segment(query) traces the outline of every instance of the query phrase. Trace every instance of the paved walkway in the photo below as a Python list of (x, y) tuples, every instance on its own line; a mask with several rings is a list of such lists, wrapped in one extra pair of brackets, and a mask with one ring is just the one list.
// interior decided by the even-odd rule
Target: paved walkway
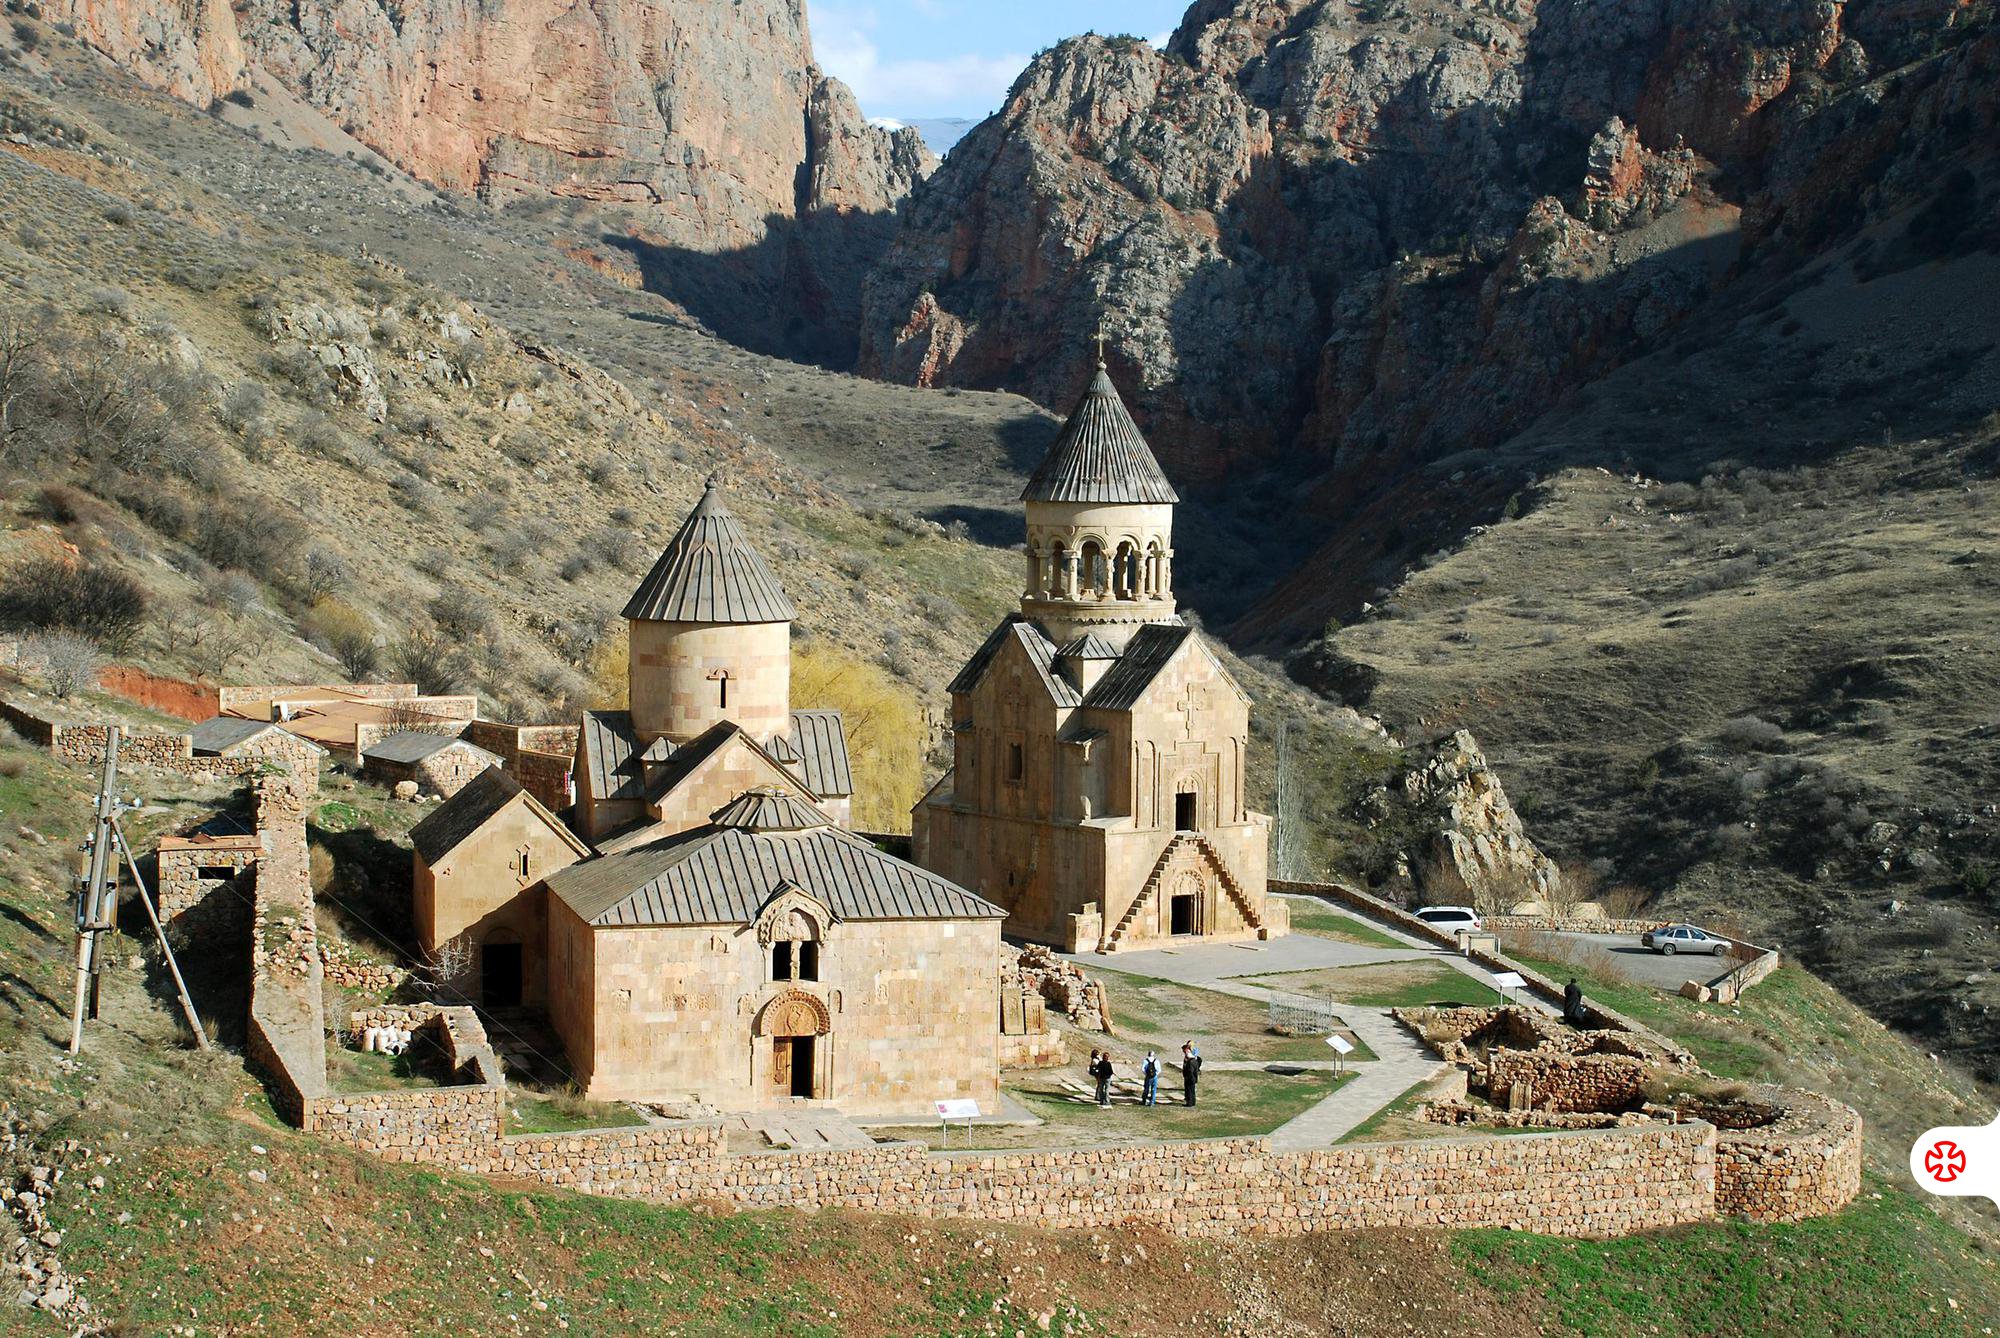
[[(1107, 954), (1066, 954), (1066, 959), (1087, 968), (1166, 980), (1266, 1003), (1273, 991), (1245, 976), (1430, 958), (1444, 962), (1484, 983), (1491, 983), (1490, 972), (1448, 950), (1357, 915), (1353, 917), (1399, 941), (1397, 948), (1356, 944), (1300, 932), (1267, 941), (1239, 944), (1192, 943), (1182, 946)], [(1340, 1016), (1378, 1059), (1352, 1065), (1356, 1076), (1311, 1108), (1272, 1131), (1273, 1148), (1291, 1150), (1329, 1146), (1418, 1083), (1434, 1077), (1448, 1067), (1386, 1009), (1341, 1004)], [(1516, 991), (1509, 1000), (1553, 1013), (1554, 1009), (1534, 997)], [(1264, 1068), (1267, 1063), (1225, 1060), (1208, 1066), (1219, 1069)]]

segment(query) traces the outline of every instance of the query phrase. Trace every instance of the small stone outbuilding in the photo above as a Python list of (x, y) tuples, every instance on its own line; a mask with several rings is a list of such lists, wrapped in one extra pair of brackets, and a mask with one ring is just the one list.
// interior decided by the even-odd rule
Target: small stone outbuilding
[(413, 917), (419, 947), (429, 961), (452, 960), (460, 968), (463, 991), (489, 1008), (540, 1002), (546, 998), (546, 915), (544, 879), (588, 856), (589, 848), (506, 772), (495, 765), (486, 769), (413, 828)]
[(499, 766), (502, 760), (494, 754), (453, 735), (410, 731), (399, 731), (385, 736), (361, 752), (362, 775), (390, 787), (405, 780), (414, 783), (421, 794), (451, 797), (490, 766)]
[(266, 757), (286, 765), (301, 775), (321, 767), (329, 751), (310, 740), (295, 735), (276, 722), (219, 715), (195, 725), (190, 731), (190, 747), (193, 756), (234, 757)]

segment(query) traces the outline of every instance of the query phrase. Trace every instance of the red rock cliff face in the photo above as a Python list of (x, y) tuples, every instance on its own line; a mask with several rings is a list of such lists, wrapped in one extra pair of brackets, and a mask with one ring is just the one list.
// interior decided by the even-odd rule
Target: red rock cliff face
[(611, 0), (587, 5), (565, 0), (411, 0), (409, 4), (353, 0), (240, 0), (234, 12), (221, 0), (59, 0), (86, 40), (180, 96), (202, 103), (240, 82), (249, 60), (409, 173), (436, 186), (501, 201), (544, 193), (637, 206), (650, 237), (667, 245), (714, 253), (756, 246), (773, 225), (818, 212), (880, 214), (890, 211), (934, 163), (913, 131), (886, 132), (866, 125), (848, 92), (814, 65), (803, 0)]
[[(1945, 0), (1515, 0), (1477, 7), (1437, 0), (1200, 0), (1162, 53), (1135, 41), (1077, 38), (1037, 57), (999, 113), (974, 131), (904, 209), (896, 242), (868, 279), (860, 341), (862, 370), (904, 382), (1012, 387), (1059, 407), (1087, 375), (1090, 331), (1103, 316), (1156, 447), (1197, 496), (1223, 497), (1251, 472), (1280, 477), (1290, 550), (1310, 555), (1336, 526), (1364, 516), (1374, 537), (1407, 531), (1409, 517), (1486, 505), (1499, 480), (1442, 489), (1421, 474), (1426, 461), (1496, 445), (1583, 382), (1664, 341), (1744, 262), (1744, 211), (1761, 220), (1793, 198), (1820, 111), (1877, 74), (1951, 45), (1986, 9)], [(1258, 618), (1271, 638), (1305, 634), (1380, 577), (1372, 556), (1354, 548), (1315, 555)]]

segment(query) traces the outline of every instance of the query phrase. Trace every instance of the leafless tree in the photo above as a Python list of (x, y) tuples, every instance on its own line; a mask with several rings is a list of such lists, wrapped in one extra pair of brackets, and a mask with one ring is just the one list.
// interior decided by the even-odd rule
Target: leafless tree
[(38, 352), (44, 341), (47, 327), (46, 319), (40, 316), (24, 318), (13, 314), (0, 314), (0, 457), (6, 456), (8, 440), (14, 430), (13, 411), (15, 403), (26, 393), (31, 379), (41, 371)]
[(79, 692), (95, 686), (97, 671), (102, 662), (102, 656), (96, 644), (84, 637), (72, 633), (56, 632), (31, 638), (26, 648), (40, 667), (46, 686), (57, 698), (67, 700)]
[(454, 998), (463, 997), (471, 979), (474, 953), (469, 936), (460, 935), (439, 944), (431, 953), (420, 958), (412, 974), (420, 989), (434, 998)]

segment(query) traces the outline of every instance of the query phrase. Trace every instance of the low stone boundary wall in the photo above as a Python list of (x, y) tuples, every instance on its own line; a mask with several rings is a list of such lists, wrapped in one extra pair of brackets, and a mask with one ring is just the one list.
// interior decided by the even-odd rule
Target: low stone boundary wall
[[(271, 751), (222, 757), (193, 755), (190, 735), (138, 730), (121, 731), (119, 765), (121, 772), (149, 768), (192, 778), (251, 780), (278, 768), (317, 781), (319, 754), (304, 744), (289, 740), (273, 740)], [(100, 764), (108, 735), (109, 724), (68, 722), (15, 703), (0, 701), (0, 719), (5, 719), (26, 741), (48, 749), (61, 760), (83, 765)]]
[(258, 783), (255, 793), (256, 826), (265, 851), (251, 872), (252, 904), (250, 997), (246, 1030), (246, 1048), (250, 1058), (271, 1076), (273, 1103), (283, 1117), (304, 1127), (313, 1102), (327, 1094), (321, 963), (317, 948), (304, 819), (307, 792), (286, 776), (268, 776)]
[(278, 684), (221, 686), (216, 689), (218, 714), (243, 706), (282, 700), (305, 700), (343, 697), (373, 700), (395, 700), (417, 696), (417, 686), (413, 683), (350, 683), (346, 684)]
[(1630, 936), (1661, 927), (1671, 922), (1654, 918), (1561, 918), (1543, 915), (1502, 914), (1481, 917), (1484, 927), (1494, 932), (1517, 931), (1555, 932)]

